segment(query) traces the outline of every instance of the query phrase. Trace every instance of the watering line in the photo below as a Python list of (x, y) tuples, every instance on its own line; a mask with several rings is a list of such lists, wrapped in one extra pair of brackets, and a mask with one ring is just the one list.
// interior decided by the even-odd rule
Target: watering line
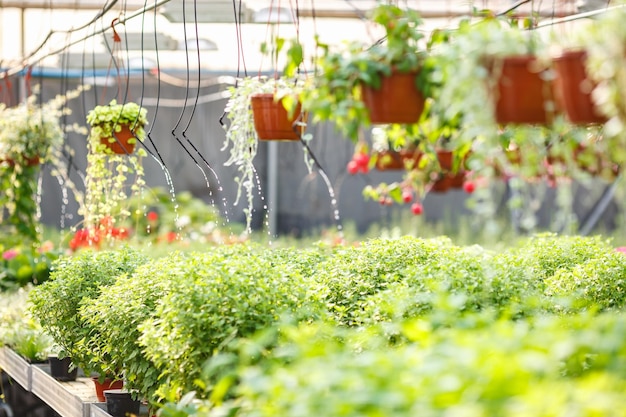
[[(28, 60), (24, 59), (21, 64), (10, 69), (4, 71), (4, 76), (11, 76), (20, 74), (23, 70), (29, 66), (37, 64), (46, 58), (60, 54), (70, 47), (108, 31), (109, 27), (105, 27), (101, 29), (94, 29), (94, 32), (86, 35), (78, 39), (66, 44), (62, 47), (47, 53), (35, 59), (29, 60), (34, 57), (30, 55)], [(153, 5), (142, 8), (118, 20), (115, 25), (124, 24), (130, 20), (140, 16), (146, 12), (157, 8), (169, 2), (171, 0), (157, 0)]]
[[(178, 108), (187, 107), (195, 105), (186, 101), (182, 99), (166, 99), (155, 97), (148, 97), (144, 99), (144, 103), (148, 106), (153, 106), (158, 104), (164, 107)], [(226, 99), (230, 97), (230, 93), (227, 91), (220, 91), (222, 92), (211, 93), (203, 96), (199, 96), (197, 104), (204, 104), (222, 100)]]
[(618, 10), (626, 7), (626, 4), (621, 4), (607, 7), (595, 10), (575, 14), (564, 17), (554, 19), (550, 21), (543, 22), (538, 24), (537, 28), (545, 27), (555, 25), (557, 24), (570, 22), (582, 19), (595, 17), (614, 10)]
[(29, 55), (23, 57), (21, 61), (26, 61), (31, 58), (39, 52), (46, 44), (54, 34), (59, 33), (65, 33), (68, 35), (74, 32), (85, 29), (91, 25), (96, 23), (102, 16), (112, 9), (118, 0), (114, 0), (110, 5), (105, 4), (99, 13), (90, 21), (76, 28), (72, 27), (72, 28), (66, 31), (59, 31), (51, 30), (38, 47), (33, 50)]
[[(210, 87), (218, 85), (234, 85), (236, 82), (236, 77), (228, 76), (218, 76), (212, 79), (204, 81), (200, 80), (199, 87), (203, 88)], [(185, 87), (185, 80), (166, 73), (162, 71), (156, 71), (153, 69), (149, 71), (151, 75), (159, 75), (162, 81), (170, 85), (180, 87)]]

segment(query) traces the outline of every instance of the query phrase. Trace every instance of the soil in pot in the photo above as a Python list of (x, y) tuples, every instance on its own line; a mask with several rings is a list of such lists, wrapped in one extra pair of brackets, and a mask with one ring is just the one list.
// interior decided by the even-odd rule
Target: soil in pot
[[(41, 161), (41, 159), (38, 155), (33, 157), (29, 157), (24, 159), (22, 165), (26, 167), (32, 167), (40, 165)], [(6, 162), (7, 162), (9, 166), (13, 167), (18, 164), (12, 159), (7, 159)], [(0, 160), (0, 163), (4, 161)]]
[(140, 410), (140, 401), (132, 398), (131, 392), (121, 389), (115, 389), (111, 390), (105, 390), (104, 395), (106, 400), (107, 412), (114, 417), (126, 417), (132, 415), (138, 415)]
[(251, 95), (251, 103), (253, 114), (255, 129), (260, 140), (274, 140), (297, 141), (304, 132), (304, 126), (297, 126), (293, 123), (303, 118), (305, 122), (307, 117), (301, 117), (301, 108), (299, 103), (291, 118), (281, 101), (275, 101), (273, 93), (260, 93)]
[(101, 383), (99, 377), (95, 376), (92, 379), (94, 383), (95, 388), (97, 397), (99, 402), (105, 402), (106, 400), (104, 393), (105, 390), (121, 390), (124, 384), (122, 380), (114, 380), (109, 378), (105, 378)]
[(49, 356), (48, 361), (50, 365), (50, 372), (52, 377), (59, 381), (65, 382), (72, 381), (76, 381), (77, 373), (78, 369), (75, 367), (70, 371), (71, 359), (68, 357), (61, 359), (55, 356)]
[(366, 85), (362, 85), (362, 100), (369, 111), (370, 121), (373, 124), (388, 124), (392, 123), (405, 124), (412, 124), (418, 122), (424, 108), (425, 99), (416, 85), (417, 72), (401, 73), (394, 70), (390, 76), (382, 77), (380, 88), (376, 89)]

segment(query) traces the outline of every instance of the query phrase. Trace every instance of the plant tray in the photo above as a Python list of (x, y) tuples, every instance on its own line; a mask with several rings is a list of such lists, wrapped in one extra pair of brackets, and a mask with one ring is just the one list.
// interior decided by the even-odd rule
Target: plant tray
[(49, 366), (45, 365), (32, 365), (32, 392), (62, 416), (67, 417), (89, 417), (90, 403), (98, 401), (95, 392), (92, 380), (89, 378), (80, 377), (71, 382), (60, 382), (53, 378), (49, 373)]
[(101, 403), (97, 404), (93, 404), (90, 406), (90, 410), (89, 417), (111, 417), (111, 416), (106, 410), (106, 404), (104, 403)]
[(14, 351), (6, 347), (2, 347), (0, 350), (0, 368), (8, 374), (14, 380), (26, 390), (31, 391), (32, 374), (31, 376), (31, 364)]

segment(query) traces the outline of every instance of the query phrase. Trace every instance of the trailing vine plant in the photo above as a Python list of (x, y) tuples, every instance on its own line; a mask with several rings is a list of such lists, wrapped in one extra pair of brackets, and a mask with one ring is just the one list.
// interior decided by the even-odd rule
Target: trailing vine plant
[(39, 219), (40, 215), (37, 194), (40, 188), (41, 174), (41, 164), (50, 164), (52, 175), (61, 177), (64, 185), (72, 190), (80, 205), (82, 196), (68, 176), (64, 152), (72, 152), (64, 147), (65, 137), (68, 132), (86, 133), (85, 128), (76, 124), (62, 125), (60, 121), (61, 117), (71, 114), (71, 109), (65, 106), (68, 101), (77, 97), (90, 86), (80, 86), (44, 103), (38, 104), (38, 86), (26, 101), (14, 107), (10, 107), (0, 104), (0, 221), (5, 236), (12, 236), (16, 239), (24, 238), (36, 243), (40, 240)]
[[(100, 247), (102, 243), (111, 244), (115, 239), (127, 237), (128, 231), (118, 225), (128, 218), (131, 214), (125, 203), (131, 195), (138, 195), (145, 185), (142, 161), (147, 154), (144, 148), (133, 149), (137, 141), (143, 141), (145, 134), (144, 126), (148, 124), (146, 109), (133, 102), (120, 104), (113, 100), (107, 105), (97, 106), (87, 114), (87, 121), (91, 128), (88, 138), (85, 203), (78, 213), (84, 217), (83, 232), (90, 247)], [(122, 141), (122, 133), (124, 125), (133, 134), (127, 143)], [(122, 153), (114, 153), (108, 145), (118, 145)]]

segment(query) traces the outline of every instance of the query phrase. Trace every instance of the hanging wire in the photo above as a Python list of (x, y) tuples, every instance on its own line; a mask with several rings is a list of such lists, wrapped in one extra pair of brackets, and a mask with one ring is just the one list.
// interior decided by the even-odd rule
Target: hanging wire
[[(243, 41), (241, 24), (242, 12), (242, 0), (232, 0), (233, 4), (234, 20), (237, 45), (237, 62), (236, 75), (234, 87), (238, 87), (238, 81), (241, 76), (241, 70), (243, 66), (244, 75), (247, 77), (247, 69), (243, 49)], [(219, 118), (218, 121), (223, 128), (225, 125), (224, 119), (227, 113), (226, 109)], [(238, 3), (239, 7), (236, 7)]]
[[(158, 43), (158, 34), (156, 30), (154, 30), (154, 37), (156, 61), (157, 94), (157, 98), (154, 108), (153, 120), (156, 121), (157, 119), (159, 108), (159, 101), (161, 94), (160, 62), (160, 57)], [(155, 144), (151, 134), (155, 124), (153, 122), (146, 133), (146, 135), (158, 159), (166, 171), (168, 171), (164, 161), (158, 149)], [(144, 37), (143, 35), (144, 31), (142, 30), (141, 44), (142, 56), (142, 87), (141, 102), (140, 106), (143, 107), (145, 98), (145, 71), (144, 64), (145, 60), (143, 55), (144, 51)], [(154, 25), (155, 29), (157, 25), (157, 11), (155, 6), (153, 13)], [(148, 0), (145, 0), (144, 4), (144, 8), (146, 8)], [(144, 27), (142, 19), (142, 28)], [(142, 143), (144, 147), (146, 146)]]
[[(180, 125), (189, 102), (190, 78), (190, 70), (189, 47), (186, 18), (186, 13), (185, 0), (183, 0), (182, 4), (183, 20), (183, 29), (185, 50), (186, 64), (185, 96), (179, 117), (174, 127), (171, 131), (172, 134), (180, 146), (184, 149), (187, 154), (198, 167), (200, 166), (197, 160), (177, 135), (176, 131)], [(196, 4), (194, 0), (194, 9), (195, 25), (197, 25)], [(200, 154), (195, 147), (191, 145), (198, 155)], [(190, 144), (192, 143), (183, 135), (186, 141)], [(202, 156), (203, 161), (208, 164)]]
[[(188, 145), (193, 149), (196, 154), (205, 164), (217, 179), (217, 174), (210, 165), (206, 158), (202, 155), (195, 145), (189, 140), (186, 135), (198, 105), (201, 88), (201, 59), (199, 41), (197, 6), (196, 0), (194, 0), (194, 21), (197, 57), (198, 70), (197, 73), (197, 93), (193, 104), (188, 122), (182, 133), (182, 135), (185, 139)], [(188, 69), (188, 80), (189, 78), (189, 67)], [(196, 163), (196, 160), (192, 157)]]
[(186, 139), (186, 133), (188, 130), (196, 110), (201, 89), (201, 59), (199, 39), (198, 23), (197, 8), (197, 4), (196, 0), (194, 0), (194, 20), (195, 38), (197, 58), (197, 84), (196, 86), (197, 92), (194, 104), (191, 111), (187, 124), (183, 130), (182, 134)]
[(545, 27), (573, 21), (595, 17), (611, 11), (620, 9), (626, 7), (626, 4), (617, 4), (619, 5), (608, 6), (604, 8), (575, 14), (555, 19), (554, 21), (540, 22), (536, 27)]
[(190, 76), (190, 71), (189, 50), (187, 29), (185, 0), (182, 0), (182, 11), (183, 17), (182, 21), (185, 50), (186, 74), (185, 96), (184, 100), (185, 106), (183, 106), (177, 121), (171, 132), (171, 133), (182, 146), (182, 143), (176, 134), (176, 130), (179, 126), (182, 120), (185, 110), (187, 102), (189, 98)]

